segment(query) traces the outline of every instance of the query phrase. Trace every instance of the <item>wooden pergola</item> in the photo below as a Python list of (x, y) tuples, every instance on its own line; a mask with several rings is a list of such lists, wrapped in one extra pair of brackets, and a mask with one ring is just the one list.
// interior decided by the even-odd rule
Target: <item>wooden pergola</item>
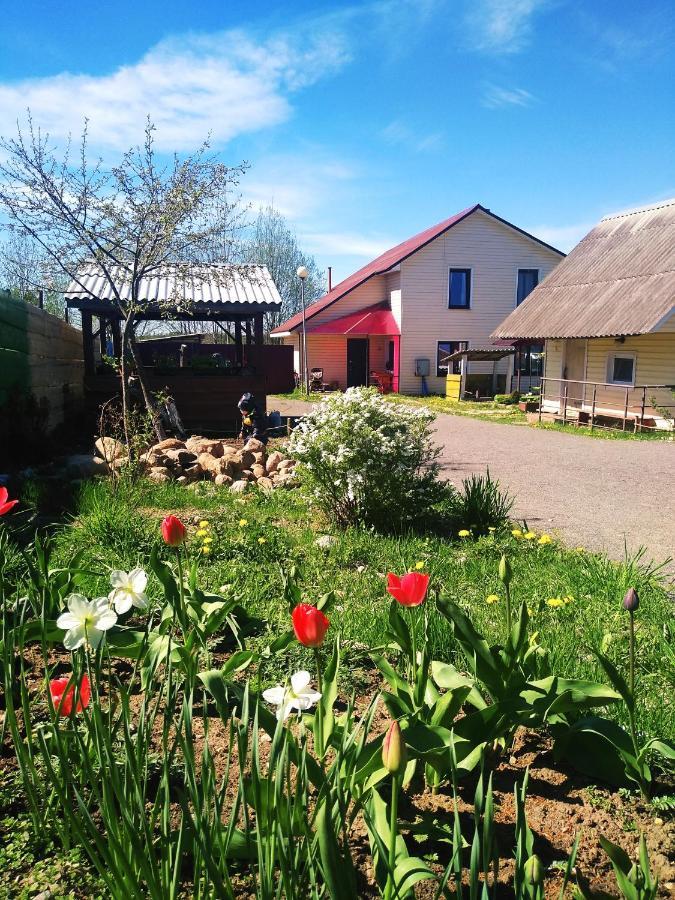
[[(259, 346), (264, 343), (264, 313), (280, 311), (281, 298), (267, 268), (263, 266), (218, 266), (195, 267), (194, 274), (177, 278), (170, 271), (158, 277), (145, 279), (138, 290), (142, 305), (135, 317), (136, 321), (193, 321), (216, 322), (234, 342), (236, 360), (240, 366), (244, 356), (244, 346), (254, 344)], [(96, 268), (79, 273), (78, 281), (72, 281), (65, 295), (67, 307), (81, 312), (85, 375), (93, 375), (95, 371), (95, 341), (99, 342), (101, 356), (106, 355), (109, 339), (116, 359), (121, 356), (121, 324), (123, 316), (109, 281)], [(124, 298), (125, 285), (121, 279), (116, 288)], [(231, 333), (225, 325), (233, 326)]]

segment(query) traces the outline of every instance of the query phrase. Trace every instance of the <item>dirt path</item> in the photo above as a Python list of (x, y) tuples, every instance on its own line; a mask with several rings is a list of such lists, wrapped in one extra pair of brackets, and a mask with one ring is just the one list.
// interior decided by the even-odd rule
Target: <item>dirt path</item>
[[(516, 497), (515, 516), (526, 520), (533, 529), (558, 532), (567, 544), (605, 552), (613, 558), (623, 559), (625, 542), (631, 554), (645, 545), (649, 558), (659, 562), (675, 555), (675, 445), (663, 442), (604, 440), (579, 435), (492, 423), (464, 417), (440, 414), (436, 422), (437, 439), (443, 448), (441, 460), (445, 476), (456, 484), (473, 472), (484, 472), (487, 468)], [(285, 414), (302, 414), (309, 406), (301, 402), (274, 399), (273, 406)]]

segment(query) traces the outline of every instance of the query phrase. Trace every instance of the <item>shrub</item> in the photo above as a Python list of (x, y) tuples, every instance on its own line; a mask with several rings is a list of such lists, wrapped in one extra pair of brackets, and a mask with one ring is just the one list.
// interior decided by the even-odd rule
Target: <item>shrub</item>
[(510, 512), (514, 503), (514, 498), (504, 491), (500, 490), (499, 481), (492, 479), (488, 470), (485, 475), (473, 475), (463, 481), (462, 488), (455, 498), (454, 511), (456, 521), (463, 528), (469, 529), (474, 536), (486, 535), (491, 527), (497, 529), (503, 528), (508, 524)]
[(437, 498), (439, 490), (436, 459), (440, 450), (432, 442), (431, 425), (435, 417), (428, 409), (391, 404), (374, 389), (353, 388), (324, 400), (304, 419), (293, 433), (289, 448), (299, 463), (299, 471), (315, 501), (329, 517), (342, 526), (361, 524), (381, 530), (390, 530), (414, 523)]
[(494, 397), (494, 402), (500, 405), (513, 405), (518, 403), (520, 399), (521, 395), (518, 391), (514, 391), (509, 394), (496, 394)]

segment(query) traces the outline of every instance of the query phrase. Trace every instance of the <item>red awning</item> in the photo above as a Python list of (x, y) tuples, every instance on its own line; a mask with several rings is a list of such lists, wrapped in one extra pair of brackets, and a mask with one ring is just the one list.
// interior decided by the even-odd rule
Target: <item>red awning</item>
[(400, 336), (400, 329), (391, 311), (381, 307), (375, 307), (350, 314), (326, 323), (307, 326), (307, 333), (311, 334), (359, 336), (377, 335), (384, 336)]

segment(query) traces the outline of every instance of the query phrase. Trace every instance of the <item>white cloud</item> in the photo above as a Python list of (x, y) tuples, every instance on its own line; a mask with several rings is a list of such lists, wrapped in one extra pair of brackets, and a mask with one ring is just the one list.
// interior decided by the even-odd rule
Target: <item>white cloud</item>
[(532, 29), (532, 21), (536, 13), (548, 4), (549, 0), (472, 0), (466, 20), (469, 27), (471, 44), (476, 49), (504, 53), (514, 53), (522, 50), (529, 40)]
[(406, 147), (418, 152), (425, 152), (437, 149), (443, 145), (444, 135), (440, 132), (432, 132), (423, 134), (399, 120), (394, 120), (382, 130), (381, 135), (386, 142), (392, 145), (398, 145)]
[(486, 108), (499, 108), (513, 106), (523, 107), (531, 105), (535, 99), (531, 93), (523, 89), (517, 88), (506, 88), (495, 85), (489, 85), (485, 88), (481, 102)]
[(325, 256), (352, 256), (363, 257), (369, 260), (381, 255), (387, 249), (395, 245), (397, 241), (379, 237), (370, 237), (353, 233), (343, 232), (302, 232), (299, 236), (302, 245), (308, 252)]
[(23, 119), (29, 107), (35, 122), (57, 140), (81, 133), (84, 117), (89, 118), (89, 139), (94, 146), (119, 150), (138, 143), (147, 114), (157, 126), (156, 143), (157, 149), (178, 152), (194, 148), (210, 133), (214, 147), (221, 147), (236, 136), (281, 123), (291, 116), (289, 95), (343, 66), (349, 58), (343, 34), (310, 27), (259, 41), (239, 29), (205, 36), (192, 35), (167, 39), (152, 47), (138, 62), (101, 76), (66, 73), (0, 85), (0, 121), (8, 123)]
[(596, 223), (583, 222), (575, 224), (558, 226), (540, 225), (541, 226), (526, 227), (525, 230), (560, 250), (568, 252), (593, 228)]

